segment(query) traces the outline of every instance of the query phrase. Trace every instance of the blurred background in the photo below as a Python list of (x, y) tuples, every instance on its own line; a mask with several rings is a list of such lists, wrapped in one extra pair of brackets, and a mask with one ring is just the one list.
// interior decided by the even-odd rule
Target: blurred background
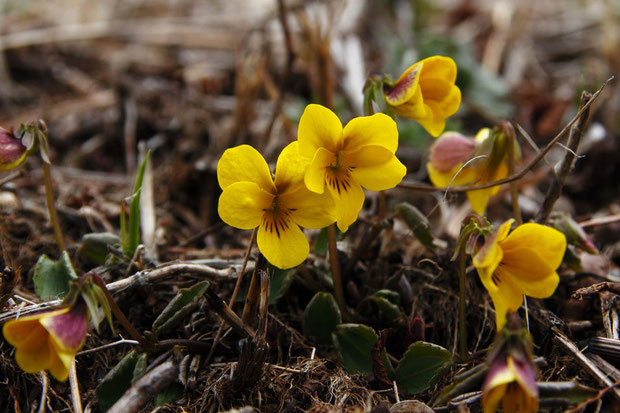
[[(110, 185), (129, 185), (138, 163), (138, 142), (153, 150), (158, 216), (170, 242), (180, 242), (217, 223), (216, 204), (219, 189), (214, 175), (217, 159), (226, 148), (243, 143), (254, 145), (271, 163), (285, 144), (296, 138), (297, 121), (307, 103), (324, 102), (335, 108), (344, 123), (362, 112), (362, 89), (367, 75), (387, 73), (395, 78), (415, 61), (434, 54), (448, 55), (456, 60), (463, 103), (457, 115), (449, 119), (447, 130), (458, 130), (470, 135), (505, 118), (518, 123), (541, 147), (573, 117), (582, 90), (595, 91), (620, 68), (620, 2), (613, 0), (549, 0), (518, 2), (507, 0), (372, 1), (362, 0), (307, 1), (289, 0), (99, 0), (0, 0), (0, 125), (7, 127), (36, 118), (44, 118), (50, 127), (53, 162), (65, 216), (87, 205), (104, 216), (118, 217), (117, 195), (102, 196)], [(615, 79), (596, 103), (594, 115), (581, 148), (590, 161), (577, 163), (578, 173), (570, 176), (565, 192), (573, 198), (567, 209), (581, 216), (615, 208), (619, 192), (617, 159), (620, 97)], [(416, 122), (400, 119), (400, 156), (408, 166), (408, 181), (428, 182), (424, 166), (431, 138)], [(527, 215), (527, 199), (543, 196), (534, 185), (524, 189), (524, 210)], [(218, 247), (220, 243), (207, 237), (201, 247)], [(544, 171), (530, 178), (535, 184), (546, 176)], [(526, 157), (533, 151), (521, 140)], [(74, 182), (90, 180), (76, 189)]]

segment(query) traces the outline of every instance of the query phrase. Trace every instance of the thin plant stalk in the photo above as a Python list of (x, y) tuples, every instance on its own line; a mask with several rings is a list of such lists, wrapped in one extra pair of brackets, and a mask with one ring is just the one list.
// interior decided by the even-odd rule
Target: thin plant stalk
[[(512, 180), (509, 184), (513, 213), (517, 226), (521, 225), (523, 222), (520, 210), (518, 196), (517, 182)], [(510, 129), (511, 133), (508, 133), (509, 140), (508, 144), (507, 153), (507, 157), (508, 175), (511, 176), (514, 174), (515, 164), (515, 151), (514, 151), (516, 142), (515, 141), (515, 134), (511, 126)]]
[(138, 341), (143, 348), (148, 349), (154, 346), (150, 343), (149, 343), (143, 335), (139, 333), (137, 329), (132, 325), (118, 306), (107, 288), (105, 283), (101, 277), (95, 274), (92, 277), (93, 282), (100, 287), (105, 296), (109, 306), (117, 319), (134, 340)]
[(71, 398), (73, 410), (74, 413), (82, 413), (83, 411), (80, 395), (79, 386), (76, 375), (76, 362), (74, 358), (71, 362), (69, 369), (69, 378), (71, 393)]
[(44, 161), (42, 162), (43, 168), (45, 189), (46, 193), (46, 200), (47, 206), (57, 245), (61, 252), (66, 250), (65, 246), (62, 232), (60, 227), (55, 205), (50, 168), (50, 165)]
[(463, 363), (468, 359), (467, 342), (466, 317), (466, 257), (465, 248), (461, 248), (459, 260), (459, 291), (460, 295), (459, 300), (459, 344), (461, 360)]
[(332, 274), (333, 284), (336, 301), (343, 318), (347, 318), (348, 313), (346, 309), (343, 286), (338, 255), (336, 239), (336, 229), (335, 224), (331, 224), (327, 228), (330, 263)]

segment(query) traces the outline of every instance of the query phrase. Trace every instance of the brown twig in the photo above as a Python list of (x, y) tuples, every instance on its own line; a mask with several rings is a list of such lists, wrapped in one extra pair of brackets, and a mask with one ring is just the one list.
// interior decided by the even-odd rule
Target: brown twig
[(205, 291), (205, 296), (209, 305), (209, 308), (215, 312), (239, 334), (246, 338), (254, 337), (255, 331), (238, 317), (225, 303), (218, 295), (209, 288)]
[(130, 413), (138, 411), (141, 407), (169, 384), (174, 381), (178, 375), (179, 367), (171, 361), (167, 361), (152, 370), (146, 374), (131, 387), (108, 411), (108, 413)]
[[(590, 111), (588, 107), (576, 123), (571, 126), (568, 141), (568, 148), (562, 161), (558, 175), (549, 188), (544, 201), (536, 217), (536, 221), (544, 225), (547, 221), (555, 203), (560, 196), (566, 179), (573, 166), (574, 162), (582, 136), (589, 119)], [(584, 91), (582, 94), (579, 107), (582, 108), (592, 99), (592, 95)]]
[(592, 97), (577, 113), (569, 123), (524, 167), (520, 171), (509, 177), (496, 181), (474, 186), (461, 185), (452, 187), (433, 187), (432, 185), (409, 183), (411, 182), (402, 182), (397, 186), (405, 189), (409, 189), (421, 191), (436, 192), (443, 192), (447, 191), (458, 192), (465, 192), (473, 190), (484, 189), (512, 182), (520, 179), (528, 173), (549, 151), (555, 144), (559, 142), (573, 125), (573, 124), (579, 120), (599, 96), (609, 82), (615, 78), (613, 76), (606, 80), (596, 93)]

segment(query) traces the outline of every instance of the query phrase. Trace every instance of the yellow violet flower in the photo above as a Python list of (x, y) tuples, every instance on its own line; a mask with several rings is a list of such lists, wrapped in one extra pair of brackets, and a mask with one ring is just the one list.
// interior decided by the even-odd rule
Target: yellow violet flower
[(303, 262), (309, 253), (309, 244), (300, 227), (315, 229), (322, 228), (334, 222), (334, 202), (328, 194), (321, 195), (310, 192), (304, 185), (303, 173), (309, 161), (299, 156), (297, 142), (293, 142), (283, 149), (277, 161), (274, 181), (266, 162), (260, 153), (250, 146), (242, 145), (225, 151), (217, 165), (217, 175), (219, 184), (223, 191), (219, 199), (218, 210), (221, 219), (229, 225), (242, 229), (252, 229), (258, 227), (257, 240), (258, 248), (270, 263), (279, 268), (284, 269), (296, 266)]
[(74, 305), (60, 309), (46, 312), (9, 321), (3, 326), (3, 333), (6, 340), (16, 348), (15, 358), (17, 363), (26, 373), (37, 373), (43, 370), (49, 370), (53, 377), (60, 381), (65, 381), (68, 377), (70, 366), (75, 356), (84, 343), (88, 326), (87, 308), (82, 300), (78, 300)]
[(546, 298), (552, 295), (559, 282), (559, 277), (556, 271), (562, 261), (566, 247), (566, 238), (562, 233), (555, 229), (535, 223), (527, 223), (519, 226), (509, 234), (510, 228), (514, 220), (510, 219), (502, 224), (486, 241), (482, 248), (473, 257), (473, 263), (483, 284), (490, 294), (495, 308), (497, 329), (501, 330), (506, 322), (506, 316), (508, 312), (516, 312), (523, 302), (523, 294), (536, 298)]
[(433, 137), (439, 136), (445, 128), (445, 119), (456, 113), (461, 103), (461, 91), (455, 84), (457, 69), (455, 62), (450, 57), (433, 56), (415, 63), (406, 70), (395, 83), (384, 85), (384, 97), (388, 107), (392, 108), (396, 113), (403, 117), (414, 119), (420, 123)]
[(521, 360), (511, 355), (504, 355), (494, 360), (491, 366), (483, 387), (482, 404), (484, 413), (493, 413), (497, 411), (501, 401), (504, 412), (534, 413), (538, 411), (538, 405), (539, 395), (536, 383), (536, 375), (530, 361), (526, 359)]
[(320, 105), (312, 104), (307, 106), (300, 120), (298, 132), (299, 154), (311, 160), (303, 180), (310, 191), (322, 194), (326, 185), (336, 203), (336, 216), (338, 228), (343, 232), (356, 220), (365, 198), (363, 188), (375, 191), (380, 191), (395, 187), (406, 174), (406, 167), (396, 158), (395, 154), (398, 144), (398, 132), (396, 124), (389, 116), (381, 113), (353, 119), (343, 128), (339, 119), (332, 111)]

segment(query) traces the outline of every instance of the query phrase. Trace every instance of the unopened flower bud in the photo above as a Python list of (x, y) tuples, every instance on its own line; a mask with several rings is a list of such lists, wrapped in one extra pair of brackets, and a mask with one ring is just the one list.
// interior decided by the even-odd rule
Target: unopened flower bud
[(0, 127), (0, 171), (12, 169), (21, 164), (26, 158), (27, 147), (16, 137), (12, 130), (7, 130)]
[(472, 139), (465, 136), (457, 132), (446, 132), (440, 136), (431, 147), (430, 162), (435, 169), (440, 172), (447, 172), (452, 170), (455, 166), (467, 162), (472, 156), (476, 148), (476, 142)]
[(567, 213), (555, 213), (552, 217), (552, 225), (566, 236), (568, 244), (573, 245), (590, 254), (598, 254), (598, 250), (581, 226)]

